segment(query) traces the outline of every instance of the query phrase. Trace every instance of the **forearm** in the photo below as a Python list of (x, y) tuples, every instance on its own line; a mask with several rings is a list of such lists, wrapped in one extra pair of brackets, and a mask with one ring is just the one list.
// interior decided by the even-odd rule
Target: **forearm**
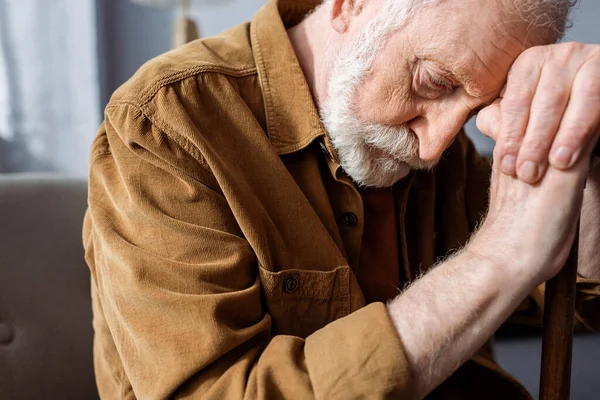
[(473, 355), (489, 338), (534, 287), (534, 282), (525, 282), (516, 273), (467, 248), (459, 254), (438, 266), (420, 279), (388, 305), (388, 310), (396, 327), (404, 346), (412, 373), (416, 392), (420, 398), (424, 397)]

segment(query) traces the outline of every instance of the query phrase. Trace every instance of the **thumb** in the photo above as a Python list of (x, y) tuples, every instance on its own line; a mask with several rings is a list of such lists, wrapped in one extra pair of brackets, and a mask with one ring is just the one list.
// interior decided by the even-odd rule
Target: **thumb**
[(476, 125), (479, 130), (485, 135), (489, 137), (494, 140), (497, 140), (497, 132), (500, 126), (500, 119), (501, 115), (500, 104), (501, 99), (498, 99), (490, 105), (481, 110), (478, 114), (476, 120)]

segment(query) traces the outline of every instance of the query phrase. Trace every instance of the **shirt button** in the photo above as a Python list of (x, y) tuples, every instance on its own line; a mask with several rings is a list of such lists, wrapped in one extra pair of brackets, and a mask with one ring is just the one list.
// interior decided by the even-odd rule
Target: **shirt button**
[(293, 293), (294, 292), (298, 289), (299, 285), (299, 281), (297, 277), (293, 276), (289, 277), (284, 280), (283, 288), (285, 292), (289, 293)]
[(348, 212), (343, 214), (343, 223), (347, 226), (353, 227), (357, 225), (358, 220), (357, 216), (353, 213), (352, 212)]

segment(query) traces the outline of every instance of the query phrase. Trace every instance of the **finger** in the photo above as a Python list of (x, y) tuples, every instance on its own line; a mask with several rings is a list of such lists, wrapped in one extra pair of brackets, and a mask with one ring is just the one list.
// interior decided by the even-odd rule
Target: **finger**
[(500, 114), (501, 116), (500, 103), (501, 99), (497, 99), (490, 105), (482, 109), (477, 115), (476, 121), (476, 125), (479, 131), (490, 138), (496, 141), (497, 132), (500, 125)]
[(545, 172), (547, 167), (550, 149), (555, 139), (570, 98), (573, 82), (580, 64), (575, 62), (569, 63), (568, 59), (564, 60), (560, 57), (554, 57), (545, 64), (541, 74), (537, 89), (530, 108), (529, 117), (525, 135), (522, 140), (518, 153), (516, 169), (518, 179), (531, 184), (538, 182)]
[(562, 169), (571, 168), (583, 154), (589, 157), (598, 139), (598, 129), (600, 125), (600, 82), (599, 59), (592, 58), (582, 66), (574, 81), (569, 102), (550, 153), (550, 163), (557, 168)]
[(544, 59), (532, 52), (525, 52), (514, 64), (509, 75), (504, 96), (501, 105), (500, 130), (498, 134), (495, 154), (500, 162), (500, 169), (504, 174), (515, 175), (517, 158), (520, 145), (528, 124), (530, 109), (539, 81)]

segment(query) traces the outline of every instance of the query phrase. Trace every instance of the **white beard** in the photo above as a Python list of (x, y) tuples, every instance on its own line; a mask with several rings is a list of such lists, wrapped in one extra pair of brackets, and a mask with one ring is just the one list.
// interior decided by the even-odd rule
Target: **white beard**
[[(376, 54), (382, 50), (386, 36), (384, 30), (375, 24), (369, 32), (369, 28), (353, 42), (337, 48), (332, 56), (334, 60), (328, 84), (328, 93), (326, 101), (322, 104), (319, 111), (324, 125), (328, 132), (333, 146), (338, 154), (341, 166), (351, 179), (360, 186), (371, 187), (390, 187), (408, 174), (411, 169), (432, 169), (439, 161), (425, 161), (419, 158), (419, 143), (415, 134), (406, 126), (390, 126), (364, 122), (356, 119), (355, 100), (358, 89), (368, 75)], [(375, 33), (372, 29), (381, 30)]]

